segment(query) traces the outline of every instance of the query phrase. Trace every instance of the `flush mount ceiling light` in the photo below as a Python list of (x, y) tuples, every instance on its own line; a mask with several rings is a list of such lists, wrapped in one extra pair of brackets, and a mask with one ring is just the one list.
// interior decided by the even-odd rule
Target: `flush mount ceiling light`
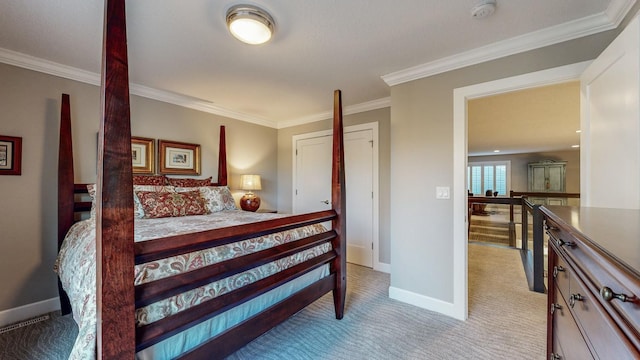
[(496, 8), (496, 0), (480, 0), (474, 7), (471, 12), (472, 17), (478, 19), (484, 18), (490, 16), (495, 12)]
[(267, 12), (253, 5), (237, 5), (232, 7), (227, 11), (226, 18), (227, 26), (232, 35), (239, 40), (248, 44), (257, 45), (267, 42), (272, 36), (274, 29), (274, 20)]

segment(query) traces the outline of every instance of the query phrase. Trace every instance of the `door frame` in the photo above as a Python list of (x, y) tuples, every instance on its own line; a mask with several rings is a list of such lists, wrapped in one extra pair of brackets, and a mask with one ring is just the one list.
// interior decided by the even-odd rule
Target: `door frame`
[[(367, 130), (372, 130), (373, 146), (373, 177), (372, 181), (373, 193), (373, 217), (372, 221), (373, 231), (373, 269), (378, 271), (389, 272), (389, 265), (380, 262), (379, 231), (379, 130), (379, 126), (378, 122), (370, 122), (361, 124), (348, 126), (344, 127), (343, 132), (346, 133)], [(292, 196), (292, 211), (296, 214), (296, 176), (297, 172), (296, 151), (296, 142), (299, 140), (325, 136), (332, 136), (334, 132), (331, 129), (302, 134), (292, 136)]]
[[(582, 73), (592, 61), (586, 61), (521, 75), (454, 89), (453, 94), (453, 223), (453, 304), (450, 315), (461, 320), (467, 319), (468, 315), (468, 250), (467, 225), (468, 221), (466, 173), (468, 156), (467, 139), (467, 101), (476, 98), (570, 81), (579, 80)], [(581, 153), (585, 153), (582, 148)]]

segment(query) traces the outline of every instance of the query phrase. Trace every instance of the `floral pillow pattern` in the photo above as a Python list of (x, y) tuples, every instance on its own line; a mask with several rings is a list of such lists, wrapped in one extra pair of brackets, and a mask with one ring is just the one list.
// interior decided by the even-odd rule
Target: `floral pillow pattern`
[(204, 186), (202, 187), (176, 187), (175, 191), (180, 193), (198, 190), (206, 205), (208, 212), (216, 212), (224, 210), (236, 210), (235, 202), (227, 186)]
[(91, 199), (91, 209), (90, 214), (91, 218), (95, 218), (96, 216), (96, 200), (95, 202), (96, 196), (96, 188), (95, 184), (88, 184), (87, 186), (87, 190), (89, 195)]
[(163, 186), (168, 184), (166, 176), (162, 175), (133, 175), (133, 185), (148, 185)]
[(140, 191), (136, 192), (144, 211), (144, 218), (151, 218), (174, 217), (193, 215), (202, 215), (208, 213), (207, 209), (199, 191), (184, 192), (180, 193), (176, 192), (158, 192)]
[(217, 187), (223, 202), (224, 210), (237, 210), (236, 204), (234, 199), (229, 188), (226, 186), (220, 186), (218, 187)]
[(136, 193), (140, 191), (157, 192), (175, 192), (174, 187), (170, 186), (145, 185), (144, 185), (134, 185), (133, 189), (134, 193), (134, 214), (135, 218), (145, 218), (145, 214), (144, 209)]
[(167, 178), (168, 184), (173, 186), (180, 187), (196, 187), (209, 186), (211, 185), (212, 177), (209, 177), (205, 179), (187, 178)]

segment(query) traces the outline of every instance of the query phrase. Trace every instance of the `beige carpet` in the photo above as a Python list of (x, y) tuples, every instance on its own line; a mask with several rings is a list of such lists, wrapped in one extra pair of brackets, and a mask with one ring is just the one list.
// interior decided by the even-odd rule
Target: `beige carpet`
[(388, 299), (389, 275), (354, 265), (348, 266), (348, 285), (347, 306), (344, 319), (335, 321), (331, 296), (326, 296), (234, 354), (229, 359), (424, 359), (545, 359), (546, 321), (546, 295), (529, 291), (518, 251), (506, 248), (469, 244), (469, 319), (464, 322), (393, 300)]
[[(389, 275), (354, 265), (348, 265), (348, 283), (347, 306), (344, 319), (335, 321), (331, 294), (324, 297), (234, 354), (231, 359), (420, 359), (545, 359), (546, 295), (528, 291), (518, 251), (507, 248), (469, 244), (469, 320), (463, 322), (388, 298)], [(70, 316), (63, 316), (8, 332), (0, 335), (0, 359), (19, 360), (66, 359), (78, 330)], [(415, 275), (418, 282), (421, 276)]]

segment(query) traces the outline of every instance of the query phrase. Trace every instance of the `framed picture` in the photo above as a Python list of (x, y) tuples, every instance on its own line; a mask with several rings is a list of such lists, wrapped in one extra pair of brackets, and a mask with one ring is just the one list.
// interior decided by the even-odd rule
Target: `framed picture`
[(154, 174), (155, 162), (154, 139), (139, 137), (132, 137), (131, 141), (133, 174)]
[(21, 137), (0, 136), (0, 175), (21, 175), (22, 140)]
[(164, 174), (179, 174), (200, 175), (200, 145), (162, 140), (158, 140), (159, 173)]

